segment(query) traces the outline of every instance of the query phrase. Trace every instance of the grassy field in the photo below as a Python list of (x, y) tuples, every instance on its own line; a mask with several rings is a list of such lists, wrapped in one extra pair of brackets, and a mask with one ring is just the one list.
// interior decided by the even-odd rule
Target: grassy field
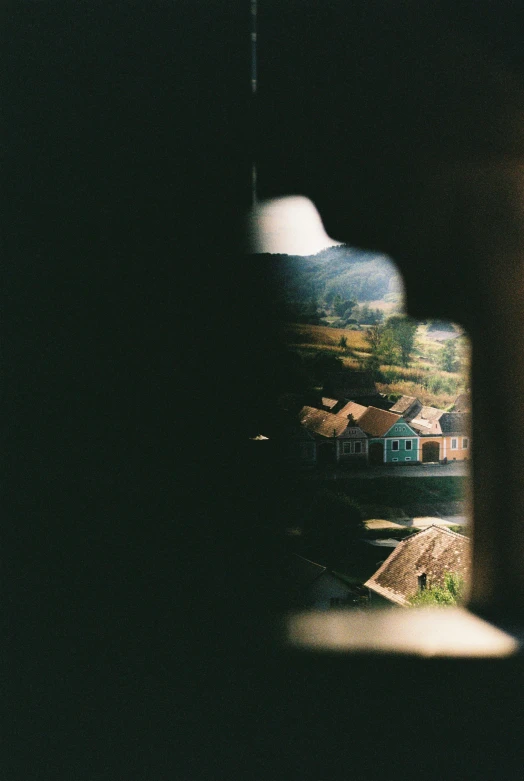
[(345, 329), (339, 329), (326, 326), (321, 326), (298, 324), (287, 324), (285, 334), (287, 343), (292, 346), (323, 348), (336, 348), (342, 356), (345, 352), (338, 345), (342, 336), (346, 338), (349, 347), (367, 351), (368, 347), (364, 331), (356, 331)]
[(467, 486), (468, 478), (459, 476), (433, 477), (421, 477), (416, 479), (409, 477), (386, 476), (371, 479), (341, 478), (336, 481), (337, 491), (354, 499), (359, 503), (395, 506), (402, 507), (416, 503), (451, 503), (464, 500)]
[[(379, 392), (386, 395), (394, 394), (415, 396), (425, 405), (445, 409), (451, 406), (458, 394), (464, 390), (468, 382), (470, 346), (466, 335), (457, 336), (457, 352), (466, 371), (446, 372), (439, 368), (439, 358), (444, 345), (435, 338), (435, 333), (429, 332), (426, 325), (418, 325), (415, 347), (410, 365), (406, 367), (383, 364), (380, 368), (385, 380), (377, 385)], [(327, 326), (319, 326), (299, 324), (287, 324), (285, 334), (287, 345), (302, 352), (315, 352), (322, 351), (339, 357), (346, 368), (359, 369), (362, 361), (370, 355), (370, 348), (366, 338), (365, 330), (338, 329)], [(340, 343), (342, 336), (346, 341), (346, 347), (341, 347)]]

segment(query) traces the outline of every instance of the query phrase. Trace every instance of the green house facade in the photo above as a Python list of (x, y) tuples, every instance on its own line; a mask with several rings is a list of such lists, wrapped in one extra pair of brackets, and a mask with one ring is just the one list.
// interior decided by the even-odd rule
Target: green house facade
[(419, 436), (402, 418), (392, 425), (390, 429), (383, 436), (384, 447), (383, 460), (384, 463), (404, 463), (417, 462), (421, 460), (419, 452)]

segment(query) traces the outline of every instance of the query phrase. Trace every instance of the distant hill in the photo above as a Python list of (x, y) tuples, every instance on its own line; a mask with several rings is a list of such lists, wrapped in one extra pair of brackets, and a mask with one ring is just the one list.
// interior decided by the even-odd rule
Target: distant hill
[(303, 302), (314, 299), (320, 303), (324, 302), (329, 303), (337, 294), (343, 298), (353, 298), (362, 303), (381, 299), (401, 301), (402, 297), (402, 280), (396, 267), (388, 256), (353, 248), (346, 245), (340, 245), (325, 249), (315, 255), (303, 256), (264, 253), (253, 255), (254, 258), (268, 265), (282, 294), (282, 298), (288, 301)]

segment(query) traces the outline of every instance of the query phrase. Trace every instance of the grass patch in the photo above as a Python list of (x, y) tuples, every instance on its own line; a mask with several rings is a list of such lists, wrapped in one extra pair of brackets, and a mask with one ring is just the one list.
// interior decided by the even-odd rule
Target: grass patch
[(338, 493), (343, 493), (359, 503), (371, 506), (398, 507), (406, 508), (406, 505), (419, 505), (465, 501), (468, 478), (463, 476), (425, 477), (414, 478), (408, 477), (385, 477), (370, 478), (344, 477), (337, 479), (336, 488)]
[(328, 326), (319, 326), (303, 324), (286, 324), (285, 331), (286, 342), (291, 345), (310, 345), (318, 347), (333, 347), (337, 346), (340, 340), (341, 336), (345, 336), (349, 348), (356, 348), (365, 350), (369, 348), (363, 332), (346, 329), (342, 329), (332, 328)]

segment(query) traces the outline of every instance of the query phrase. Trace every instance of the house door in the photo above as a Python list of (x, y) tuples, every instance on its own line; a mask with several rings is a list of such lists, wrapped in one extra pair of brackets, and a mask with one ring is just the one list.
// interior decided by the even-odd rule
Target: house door
[(424, 463), (433, 462), (438, 462), (440, 454), (440, 447), (438, 442), (424, 442), (422, 448), (422, 459)]
[(383, 464), (384, 460), (384, 444), (380, 442), (374, 442), (369, 444), (369, 464), (376, 465)]

